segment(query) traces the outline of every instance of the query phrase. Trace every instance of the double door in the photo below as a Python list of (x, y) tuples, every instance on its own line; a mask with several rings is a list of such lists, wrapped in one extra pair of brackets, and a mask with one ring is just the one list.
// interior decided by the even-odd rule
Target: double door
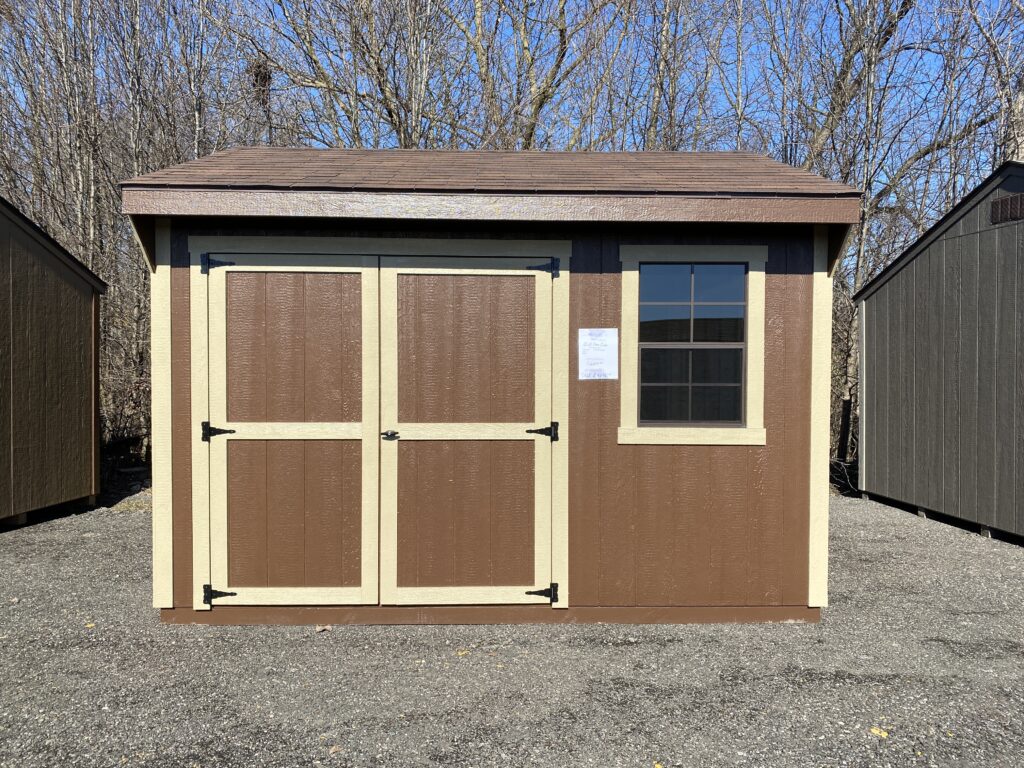
[[(324, 254), (213, 254), (201, 257), (193, 313), (205, 298), (207, 323), (208, 419), (197, 426), (195, 471), (208, 471), (208, 570), (198, 563), (195, 605), (412, 605), (548, 603), (552, 574), (552, 334), (552, 273), (534, 258), (401, 257)], [(199, 535), (194, 559), (202, 560), (204, 542)]]

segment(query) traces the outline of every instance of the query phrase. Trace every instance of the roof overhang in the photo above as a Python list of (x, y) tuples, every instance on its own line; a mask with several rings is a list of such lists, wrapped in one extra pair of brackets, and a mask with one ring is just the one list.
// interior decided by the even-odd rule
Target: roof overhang
[(553, 222), (696, 222), (852, 224), (858, 220), (858, 197), (804, 196), (748, 196), (504, 194), (454, 193), (205, 189), (125, 187), (123, 191), (123, 212), (132, 215), (161, 216), (302, 217), (370, 219)]

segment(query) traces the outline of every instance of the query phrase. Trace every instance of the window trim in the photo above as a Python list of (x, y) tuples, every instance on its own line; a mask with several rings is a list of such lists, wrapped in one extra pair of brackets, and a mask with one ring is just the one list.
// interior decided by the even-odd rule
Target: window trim
[[(680, 445), (765, 445), (764, 405), (765, 274), (768, 255), (768, 246), (736, 245), (621, 245), (620, 250), (621, 272), (620, 409), (619, 444)], [(742, 263), (747, 264), (746, 345), (744, 380), (743, 424), (725, 424), (718, 426), (684, 425), (649, 426), (639, 424), (639, 264), (651, 262), (705, 263), (709, 262)]]

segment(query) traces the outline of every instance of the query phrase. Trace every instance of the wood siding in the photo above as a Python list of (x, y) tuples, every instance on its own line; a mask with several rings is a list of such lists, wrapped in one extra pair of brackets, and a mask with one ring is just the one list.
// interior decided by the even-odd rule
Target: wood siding
[(360, 585), (361, 542), (361, 447), (358, 441), (312, 440), (237, 440), (228, 442), (228, 545), (229, 585), (241, 587), (335, 587)]
[(1024, 177), (1012, 175), (981, 196), (865, 300), (867, 334), (864, 349), (864, 433), (862, 490), (991, 528), (1024, 535), (1024, 353), (1020, 350), (1024, 342), (1024, 221), (990, 224), (989, 210), (992, 199), (1020, 190)]
[(459, 441), (399, 441), (398, 488), (398, 587), (501, 586), (534, 584), (534, 446), (532, 441)]
[(0, 518), (98, 494), (98, 468), (95, 318), (99, 299), (93, 286), (77, 274), (41, 237), (0, 211)]
[[(185, 273), (188, 234), (304, 234), (324, 236), (511, 237), (574, 239), (571, 287), (571, 339), (579, 328), (620, 327), (620, 242), (763, 244), (770, 248), (766, 282), (765, 447), (651, 446), (618, 445), (619, 399), (618, 381), (578, 381), (574, 348), (570, 381), (570, 565), (571, 605), (636, 608), (635, 620), (662, 615), (660, 607), (732, 606), (741, 614), (750, 607), (807, 606), (808, 574), (809, 459), (813, 238), (811, 226), (688, 227), (620, 226), (614, 231), (558, 227), (517, 232), (495, 229), (460, 229), (450, 223), (400, 231), (367, 223), (358, 228), (336, 230), (305, 222), (293, 228), (227, 221), (214, 223), (175, 219), (172, 241), (174, 272)], [(174, 426), (175, 606), (191, 609), (190, 482), (190, 453), (187, 276), (173, 280)], [(482, 567), (461, 578), (486, 583), (490, 577)], [(504, 614), (531, 606), (494, 610), (495, 622)], [(210, 618), (190, 612), (198, 621)]]
[(246, 422), (356, 422), (361, 420), (361, 291), (359, 274), (232, 272), (227, 277), (227, 362), (228, 420)]

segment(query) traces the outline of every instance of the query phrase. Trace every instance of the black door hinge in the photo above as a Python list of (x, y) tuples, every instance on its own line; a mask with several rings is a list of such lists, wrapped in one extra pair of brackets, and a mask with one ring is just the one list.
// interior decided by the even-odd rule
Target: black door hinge
[(553, 278), (558, 278), (560, 273), (560, 258), (552, 258), (546, 263), (538, 265), (527, 267), (527, 269), (539, 271), (549, 272)]
[(549, 427), (534, 429), (529, 429), (525, 431), (530, 434), (536, 434), (550, 437), (552, 442), (555, 442), (559, 440), (559, 435), (558, 428), (560, 423), (553, 421)]
[(230, 592), (213, 589), (211, 584), (203, 584), (203, 603), (211, 606), (214, 599), (225, 597), (236, 596), (237, 592)]
[(391, 441), (398, 440), (400, 436), (398, 432), (393, 430), (390, 430), (380, 433), (384, 440)]
[(201, 423), (202, 431), (202, 440), (209, 443), (212, 436), (235, 433), (235, 430), (222, 428), (212, 427), (209, 422), (205, 421)]
[(551, 603), (553, 604), (558, 602), (558, 583), (551, 583), (549, 588), (540, 590), (528, 591), (524, 594), (549, 598)]
[(208, 274), (211, 269), (218, 267), (235, 266), (235, 262), (212, 259), (208, 253), (203, 253), (200, 258), (201, 264), (201, 274)]

